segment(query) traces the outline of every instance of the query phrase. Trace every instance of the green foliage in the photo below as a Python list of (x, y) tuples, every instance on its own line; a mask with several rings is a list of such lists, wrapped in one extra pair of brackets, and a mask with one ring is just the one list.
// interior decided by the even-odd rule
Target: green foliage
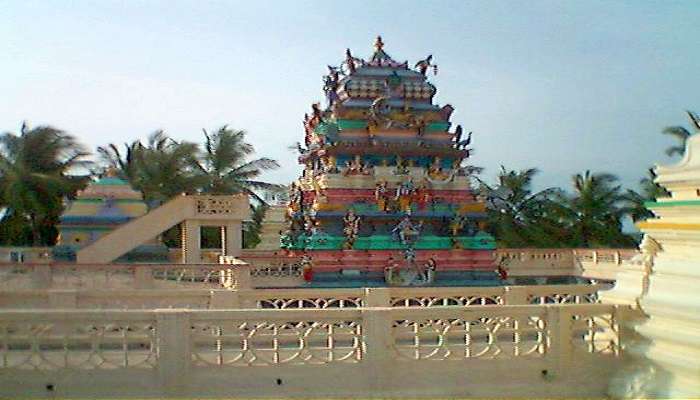
[(539, 172), (535, 168), (518, 171), (508, 170), (502, 166), (498, 178), (498, 183), (494, 188), (482, 182), (482, 191), (487, 194), (488, 216), (488, 231), (496, 237), (501, 247), (560, 247), (564, 244), (561, 240), (563, 233), (552, 213), (553, 203), (553, 195), (560, 190), (552, 187), (535, 193), (532, 189), (532, 179)]
[(569, 233), (569, 243), (571, 247), (633, 247), (636, 243), (632, 237), (622, 232), (622, 219), (627, 213), (626, 198), (621, 190), (621, 186), (617, 184), (618, 179), (613, 174), (601, 173), (594, 174), (586, 170), (584, 174), (578, 174), (573, 177), (573, 195), (559, 195), (558, 210)]
[(628, 213), (635, 222), (647, 219), (653, 217), (653, 213), (648, 209), (646, 208), (645, 203), (649, 201), (653, 201), (657, 199), (670, 196), (669, 192), (658, 184), (654, 182), (656, 175), (654, 172), (653, 168), (649, 168), (647, 177), (642, 178), (639, 182), (641, 189), (640, 193), (633, 190), (628, 190), (626, 196), (628, 204)]
[[(35, 246), (55, 244), (57, 235), (56, 225), (63, 210), (63, 199), (73, 197), (78, 190), (84, 187), (89, 178), (86, 176), (78, 177), (67, 174), (76, 167), (88, 167), (90, 163), (84, 159), (88, 154), (74, 137), (58, 129), (48, 126), (41, 126), (31, 129), (23, 122), (19, 135), (5, 133), (0, 136), (0, 209), (7, 208), (6, 216), (2, 221), (0, 231), (7, 233), (0, 236), (3, 244), (25, 245), (30, 244)], [(27, 229), (30, 237), (27, 241)]]
[(124, 146), (125, 150), (123, 156), (119, 151), (116, 145), (110, 144), (104, 147), (98, 147), (97, 151), (108, 168), (115, 169), (120, 177), (129, 181), (134, 188), (142, 192), (145, 200), (148, 204), (159, 204), (171, 198), (184, 192), (192, 193), (196, 191), (202, 179), (197, 173), (198, 145), (185, 141), (179, 142), (167, 136), (164, 132), (160, 130), (150, 134), (145, 145), (138, 140)]
[(255, 190), (279, 190), (281, 186), (256, 180), (263, 171), (279, 168), (277, 161), (267, 158), (261, 158), (250, 160), (245, 159), (255, 152), (253, 146), (245, 141), (245, 131), (230, 129), (224, 126), (211, 135), (204, 129), (205, 140), (203, 153), (195, 163), (200, 177), (198, 190), (204, 193), (218, 194), (243, 193), (247, 194), (259, 202), (264, 203), (263, 199), (259, 197)]
[(204, 131), (205, 140), (202, 151), (197, 144), (183, 141), (179, 142), (169, 137), (162, 131), (157, 131), (150, 135), (145, 145), (138, 140), (124, 146), (123, 154), (113, 143), (103, 147), (98, 147), (98, 151), (107, 167), (116, 170), (120, 177), (128, 180), (135, 189), (140, 190), (149, 204), (162, 202), (182, 193), (232, 194), (245, 193), (260, 202), (264, 202), (254, 190), (277, 189), (281, 186), (256, 180), (263, 171), (279, 168), (279, 164), (274, 160), (267, 158), (247, 160), (254, 152), (254, 147), (245, 141), (245, 131), (233, 130), (224, 126), (212, 134)]
[[(264, 200), (254, 191), (259, 190), (279, 190), (282, 186), (256, 180), (265, 171), (278, 168), (279, 164), (274, 160), (268, 158), (248, 159), (254, 152), (253, 146), (245, 141), (245, 131), (232, 129), (224, 126), (211, 134), (204, 130), (204, 142), (201, 149), (197, 144), (183, 141), (177, 141), (169, 137), (162, 131), (157, 131), (150, 135), (145, 145), (138, 140), (129, 144), (125, 142), (123, 151), (113, 144), (98, 148), (98, 152), (107, 168), (115, 169), (119, 176), (129, 181), (134, 188), (142, 192), (146, 201), (151, 205), (156, 205), (182, 193), (230, 194), (245, 193), (255, 200), (259, 205), (254, 207), (253, 222), (247, 225), (244, 236), (244, 245), (253, 246), (259, 242), (259, 226), (261, 221), (255, 222), (256, 215), (264, 215)], [(202, 229), (202, 241), (205, 247), (220, 247), (220, 236), (217, 230)], [(167, 246), (175, 247), (179, 245), (179, 228), (175, 227), (163, 233), (163, 239)]]
[(539, 172), (535, 169), (510, 171), (501, 166), (497, 186), (493, 187), (484, 184), (482, 190), (486, 191), (488, 202), (488, 216), (490, 233), (496, 237), (501, 247), (618, 247), (633, 246), (635, 243), (632, 237), (623, 233), (621, 220), (627, 211), (625, 207), (626, 198), (621, 192), (620, 186), (615, 184), (617, 180), (612, 174), (592, 174), (588, 171), (573, 176), (573, 194), (568, 194), (557, 188), (551, 188), (536, 192), (531, 191), (532, 179)]
[[(667, 148), (665, 152), (668, 156), (679, 155), (683, 155), (686, 146), (686, 142), (692, 133), (683, 126), (671, 126), (665, 128), (661, 133), (671, 136), (677, 140), (680, 144)], [(686, 111), (693, 129), (696, 133), (700, 133), (700, 119), (694, 112)]]
[(269, 208), (265, 203), (261, 203), (256, 206), (251, 205), (252, 211), (252, 220), (244, 227), (243, 236), (243, 248), (255, 248), (260, 241), (260, 233), (265, 214)]

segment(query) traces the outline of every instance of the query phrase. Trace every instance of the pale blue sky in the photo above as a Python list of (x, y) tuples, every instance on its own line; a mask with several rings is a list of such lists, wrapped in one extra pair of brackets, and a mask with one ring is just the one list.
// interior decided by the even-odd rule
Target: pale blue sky
[(123, 143), (162, 127), (174, 138), (201, 141), (201, 128), (213, 129), (225, 123), (246, 129), (259, 154), (279, 159), (284, 168), (265, 177), (285, 184), (300, 173), (293, 154), (286, 147), (302, 138), (301, 118), (312, 102), (322, 100), (321, 79), (327, 64), (339, 64), (347, 46), (358, 56), (368, 57), (375, 35), (382, 34), (387, 52), (397, 59), (413, 62), (432, 53), (440, 71), (433, 81), (438, 86), (437, 103), (456, 106), (453, 121), (474, 132), (474, 164), (486, 167), (485, 178), (492, 179), (500, 163), (512, 168), (539, 167), (543, 173), (536, 179), (537, 186), (568, 185), (572, 174), (588, 169), (615, 173), (632, 186), (653, 162), (669, 162), (662, 151), (673, 142), (659, 133), (665, 125), (687, 124), (684, 109), (700, 110), (700, 1), (673, 2), (563, 1), (453, 2), (429, 1), (219, 2), (135, 1), (123, 2), (1, 1), (0, 16), (0, 131), (17, 131), (23, 119), (34, 125), (49, 123), (75, 134), (90, 148), (111, 142)]

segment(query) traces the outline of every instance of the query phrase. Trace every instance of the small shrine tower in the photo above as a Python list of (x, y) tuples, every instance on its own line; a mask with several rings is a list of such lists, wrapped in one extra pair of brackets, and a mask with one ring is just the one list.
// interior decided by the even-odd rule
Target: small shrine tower
[[(101, 237), (121, 225), (147, 213), (148, 208), (143, 199), (142, 194), (131, 187), (128, 182), (117, 177), (114, 171), (110, 170), (101, 178), (91, 183), (83, 190), (78, 193), (75, 200), (71, 201), (66, 210), (60, 218), (58, 243), (54, 250), (54, 259), (66, 261), (74, 261), (76, 251), (96, 241)], [(167, 248), (154, 242), (140, 247), (125, 255), (124, 261), (167, 261)]]

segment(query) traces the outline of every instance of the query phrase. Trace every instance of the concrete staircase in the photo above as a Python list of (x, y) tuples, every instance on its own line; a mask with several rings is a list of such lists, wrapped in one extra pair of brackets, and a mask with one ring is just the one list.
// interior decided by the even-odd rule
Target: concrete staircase
[[(224, 225), (235, 226), (234, 230), (240, 230), (240, 222), (249, 217), (249, 208), (247, 196), (196, 196), (183, 195), (174, 198), (152, 211), (117, 228), (77, 252), (77, 262), (83, 264), (89, 263), (102, 264), (110, 262), (140, 245), (154, 238), (164, 231), (180, 223), (193, 221), (193, 225), (197, 232), (189, 235), (195, 238), (189, 246), (198, 248), (192, 250), (199, 253), (199, 227), (206, 225)], [(240, 249), (240, 232), (232, 232), (232, 238), (229, 245)]]
[(164, 231), (178, 224), (189, 217), (193, 217), (194, 210), (186, 196), (180, 196), (171, 200), (141, 217), (134, 219), (112, 231), (91, 244), (77, 251), (77, 263), (104, 263), (112, 261), (141, 244), (155, 237)]

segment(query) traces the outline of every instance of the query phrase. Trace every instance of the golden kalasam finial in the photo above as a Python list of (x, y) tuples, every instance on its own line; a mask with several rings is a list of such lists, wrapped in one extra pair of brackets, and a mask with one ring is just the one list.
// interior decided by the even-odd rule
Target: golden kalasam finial
[(377, 37), (374, 45), (377, 51), (381, 51), (383, 48), (384, 44), (380, 35), (377, 36)]

